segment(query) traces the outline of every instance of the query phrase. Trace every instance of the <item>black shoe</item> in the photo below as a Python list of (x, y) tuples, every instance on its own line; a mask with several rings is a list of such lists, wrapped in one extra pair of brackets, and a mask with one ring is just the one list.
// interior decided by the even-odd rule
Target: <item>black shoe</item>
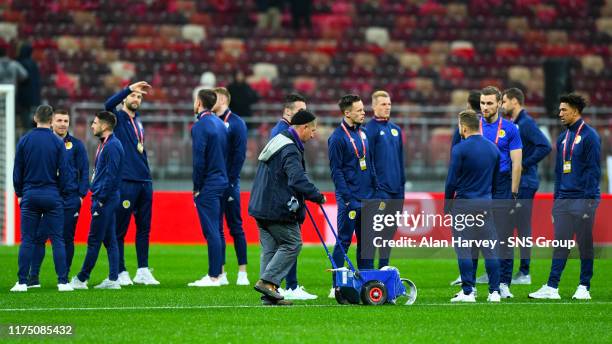
[(284, 298), (283, 296), (278, 293), (275, 289), (269, 287), (270, 284), (267, 283), (260, 279), (261, 280), (258, 280), (254, 287), (255, 290), (263, 294), (271, 299), (278, 300), (283, 300)]
[(290, 301), (286, 300), (278, 300), (272, 299), (264, 295), (265, 296), (261, 296), (262, 305), (267, 306), (290, 306), (294, 304)]
[(39, 288), (41, 287), (40, 283), (39, 278), (38, 276), (28, 276), (27, 287), (30, 288)]

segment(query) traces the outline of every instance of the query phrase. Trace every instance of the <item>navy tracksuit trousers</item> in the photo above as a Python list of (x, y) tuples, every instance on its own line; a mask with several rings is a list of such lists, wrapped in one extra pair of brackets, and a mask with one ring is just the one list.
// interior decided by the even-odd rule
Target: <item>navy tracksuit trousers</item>
[[(75, 195), (70, 197), (64, 198), (63, 217), (63, 237), (65, 245), (67, 274), (69, 274), (74, 255), (74, 239), (76, 227), (78, 220), (81, 207), (81, 201), (79, 195)], [(52, 230), (46, 217), (43, 217), (40, 225), (42, 230), (39, 230), (38, 235), (35, 241), (35, 246), (30, 271), (30, 276), (39, 276), (41, 266), (45, 256), (45, 244), (49, 237), (49, 232)]]
[(137, 256), (138, 268), (148, 267), (149, 242), (151, 225), (153, 189), (152, 182), (139, 182), (122, 180), (120, 191), (120, 202), (116, 214), (116, 228), (119, 257), (119, 272), (127, 271), (125, 263), (124, 250), (124, 243), (132, 215), (134, 214), (136, 229), (136, 234), (135, 243)]
[(115, 213), (119, 203), (119, 197), (117, 195), (106, 201), (101, 207), (96, 199), (92, 199), (92, 203), (91, 212), (92, 216), (89, 235), (88, 236), (86, 256), (81, 270), (77, 276), (80, 281), (87, 281), (97, 261), (101, 246), (103, 243), (107, 251), (109, 264), (109, 279), (113, 281), (117, 280), (118, 276), (118, 248), (115, 228), (116, 222)]
[[(24, 193), (20, 205), (21, 227), (21, 238), (22, 242), (19, 249), (18, 264), (18, 276), (20, 284), (26, 284), (34, 252), (36, 238), (40, 236), (39, 231), (43, 231), (47, 232), (43, 236), (51, 238), (55, 268), (58, 278), (58, 284), (68, 283), (68, 274), (66, 266), (66, 254), (63, 233), (63, 201), (56, 188), (46, 188), (42, 189), (32, 189)], [(49, 226), (45, 229), (40, 226), (43, 216)]]

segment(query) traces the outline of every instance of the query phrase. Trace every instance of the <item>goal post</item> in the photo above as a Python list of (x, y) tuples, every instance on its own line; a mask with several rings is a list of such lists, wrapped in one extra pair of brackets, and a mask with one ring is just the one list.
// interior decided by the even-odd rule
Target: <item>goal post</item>
[(15, 87), (11, 84), (0, 84), (0, 191), (0, 219), (1, 227), (0, 244), (5, 245), (15, 245), (15, 198), (12, 180), (13, 167), (15, 150)]

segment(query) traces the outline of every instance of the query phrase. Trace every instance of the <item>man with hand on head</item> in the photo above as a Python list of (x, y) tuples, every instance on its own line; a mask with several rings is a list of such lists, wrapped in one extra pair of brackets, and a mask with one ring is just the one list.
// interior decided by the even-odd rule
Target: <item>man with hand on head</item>
[(102, 289), (122, 289), (118, 279), (119, 262), (118, 257), (118, 247), (115, 229), (116, 221), (115, 213), (120, 201), (120, 193), (119, 188), (125, 154), (121, 143), (112, 132), (117, 124), (117, 118), (112, 112), (102, 111), (97, 113), (91, 126), (93, 134), (100, 139), (96, 153), (91, 187), (92, 197), (90, 230), (87, 242), (87, 253), (80, 272), (71, 281), (71, 286), (75, 289), (88, 289), (87, 283), (91, 273), (97, 261), (102, 243), (106, 247), (109, 264), (109, 275), (104, 281), (93, 288)]
[(261, 300), (264, 305), (292, 305), (277, 291), (281, 282), (295, 263), (302, 246), (300, 225), (305, 221), (306, 200), (321, 204), (325, 203), (325, 197), (310, 181), (305, 170), (304, 151), (303, 143), (313, 139), (317, 128), (316, 117), (306, 110), (300, 110), (292, 117), (292, 126), (274, 137), (264, 148), (258, 157), (259, 163), (249, 203), (249, 214), (257, 220), (262, 248), (260, 267), (260, 277), (254, 289), (263, 294)]
[[(70, 121), (70, 116), (66, 110), (55, 110), (53, 115), (52, 124), (52, 131), (63, 140), (66, 152), (67, 166), (70, 171), (70, 178), (66, 187), (66, 192), (63, 197), (64, 205), (63, 216), (64, 220), (63, 231), (63, 235), (66, 251), (66, 258), (67, 274), (69, 274), (74, 254), (74, 239), (76, 227), (83, 199), (86, 196), (89, 189), (89, 164), (86, 150), (83, 143), (69, 133)], [(45, 255), (45, 245), (48, 235), (42, 235), (49, 232), (39, 231), (40, 236), (37, 239), (28, 280), (28, 288), (33, 288), (40, 287), (39, 276), (40, 268)], [(45, 218), (42, 219), (41, 226), (49, 226)]]
[[(26, 292), (28, 276), (31, 266), (36, 238), (41, 237), (50, 237), (52, 243), (55, 268), (58, 278), (58, 291), (72, 291), (73, 289), (68, 283), (68, 274), (66, 266), (66, 255), (63, 234), (63, 203), (62, 196), (66, 195), (67, 186), (71, 177), (67, 164), (64, 144), (50, 129), (54, 110), (49, 105), (42, 105), (37, 108), (34, 117), (37, 127), (21, 138), (16, 147), (13, 176), (13, 183), (20, 207), (20, 219), (21, 242), (18, 259), (18, 281), (10, 291), (15, 292)], [(48, 225), (43, 227), (39, 226), (43, 218), (43, 216)]]
[[(149, 267), (149, 242), (151, 225), (153, 190), (151, 175), (148, 162), (147, 153), (144, 147), (144, 130), (138, 111), (144, 97), (152, 87), (146, 81), (139, 81), (122, 90), (108, 99), (104, 104), (105, 110), (113, 112), (117, 117), (116, 137), (122, 144), (125, 151), (125, 168), (123, 169), (120, 189), (121, 201), (116, 213), (117, 219), (117, 237), (119, 252), (119, 283), (124, 286), (133, 284), (158, 285), (159, 281), (154, 278)], [(132, 213), (135, 217), (136, 231), (136, 238), (135, 242), (137, 257), (138, 268), (133, 281), (131, 280), (125, 264), (124, 251), (124, 243)], [(116, 107), (121, 103), (121, 107), (118, 111)]]

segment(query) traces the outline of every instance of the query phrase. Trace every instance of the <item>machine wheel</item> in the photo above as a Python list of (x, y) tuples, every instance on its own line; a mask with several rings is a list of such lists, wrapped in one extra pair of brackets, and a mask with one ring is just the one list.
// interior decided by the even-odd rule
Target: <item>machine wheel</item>
[(361, 299), (364, 305), (380, 305), (384, 304), (387, 300), (387, 289), (384, 284), (378, 281), (370, 281), (363, 285), (361, 292)]

